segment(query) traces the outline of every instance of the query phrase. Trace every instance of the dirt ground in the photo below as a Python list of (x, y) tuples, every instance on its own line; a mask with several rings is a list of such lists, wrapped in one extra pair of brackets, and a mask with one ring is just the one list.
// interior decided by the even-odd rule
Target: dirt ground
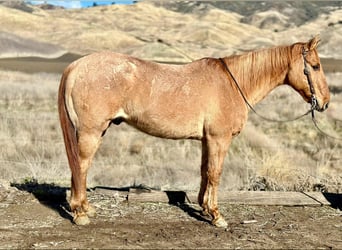
[(110, 190), (105, 192), (93, 191), (88, 192), (89, 199), (96, 208), (98, 213), (97, 217), (92, 219), (90, 225), (81, 227), (74, 225), (71, 221), (66, 197), (69, 192), (66, 188), (46, 184), (42, 185), (14, 184), (10, 187), (0, 186), (0, 248), (45, 248), (51, 249), (72, 248), (195, 248), (218, 248), (251, 249), (279, 248), (288, 249), (292, 248), (337, 249), (342, 249), (342, 212), (337, 208), (333, 208), (328, 206), (316, 207), (253, 206), (221, 204), (221, 211), (229, 222), (229, 227), (225, 229), (219, 229), (210, 225), (206, 219), (200, 216), (198, 206), (194, 204), (179, 204), (126, 202), (124, 192), (116, 190)]

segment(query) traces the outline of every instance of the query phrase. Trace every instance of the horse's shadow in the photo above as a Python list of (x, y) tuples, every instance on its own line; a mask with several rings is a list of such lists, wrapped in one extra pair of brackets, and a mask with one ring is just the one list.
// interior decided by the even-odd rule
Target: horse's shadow
[[(59, 213), (60, 216), (72, 222), (73, 220), (73, 216), (69, 204), (67, 197), (67, 192), (71, 188), (63, 187), (59, 186), (53, 183), (49, 184), (50, 183), (40, 183), (35, 179), (30, 179), (20, 183), (11, 183), (11, 187), (16, 187), (18, 190), (25, 191), (32, 194), (41, 204)], [(129, 191), (129, 187), (120, 188), (98, 187), (102, 189), (121, 191)], [(88, 188), (87, 191), (91, 191)]]
[(169, 200), (169, 204), (172, 205), (176, 206), (182, 210), (186, 213), (191, 217), (195, 218), (196, 220), (208, 223), (211, 223), (209, 216), (203, 215), (201, 210), (196, 209), (192, 204), (185, 191), (165, 191), (166, 195), (167, 195)]
[(342, 210), (342, 194), (332, 193), (322, 193), (326, 200), (332, 205), (329, 205), (333, 208), (337, 209)]
[[(67, 192), (70, 188), (63, 187), (53, 184), (39, 183), (35, 180), (30, 180), (23, 183), (11, 183), (11, 186), (15, 187), (20, 190), (25, 191), (34, 195), (40, 203), (58, 212), (62, 218), (72, 221), (73, 218), (70, 209), (69, 204), (67, 200)], [(169, 204), (178, 207), (190, 216), (194, 218), (199, 221), (210, 223), (210, 218), (202, 214), (201, 210), (194, 208), (185, 191), (165, 191), (166, 194), (169, 200)], [(341, 194), (327, 193), (323, 193), (324, 197), (328, 200), (332, 207), (342, 210), (342, 203)], [(111, 190), (128, 191), (129, 187), (122, 188), (118, 188), (100, 187)]]
[[(71, 221), (73, 220), (69, 205), (67, 198), (67, 191), (71, 189), (66, 187), (61, 187), (52, 183), (53, 184), (43, 183), (38, 183), (38, 180), (33, 179), (20, 183), (11, 183), (11, 186), (16, 187), (18, 190), (25, 191), (32, 194), (40, 203), (49, 208), (58, 212), (61, 217)], [(210, 223), (209, 219), (202, 215), (200, 210), (198, 210), (192, 206), (190, 201), (185, 191), (165, 191), (165, 192), (168, 197), (170, 206), (171, 204), (179, 208), (189, 215), (199, 221)], [(110, 190), (129, 191), (129, 187), (122, 188), (104, 187), (100, 187), (98, 188)], [(137, 189), (136, 185), (134, 188)]]
[(31, 179), (23, 182), (24, 183), (11, 183), (11, 186), (16, 187), (18, 190), (25, 191), (34, 195), (34, 196), (40, 203), (49, 208), (58, 212), (60, 216), (71, 221), (72, 221), (72, 216), (70, 212), (70, 208), (67, 199), (67, 191), (70, 188), (63, 187), (53, 184), (49, 184), (45, 183), (41, 184), (35, 179)]

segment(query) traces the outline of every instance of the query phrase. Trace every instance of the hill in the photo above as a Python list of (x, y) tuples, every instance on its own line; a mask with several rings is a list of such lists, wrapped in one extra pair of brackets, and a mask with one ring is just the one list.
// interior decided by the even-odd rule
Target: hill
[(164, 2), (147, 2), (130, 5), (121, 5), (101, 6), (84, 9), (49, 9), (30, 6), (26, 8), (0, 5), (0, 14), (2, 18), (2, 31), (26, 39), (52, 44), (69, 52), (77, 54), (85, 54), (100, 50), (112, 50), (152, 60), (185, 62), (192, 58), (199, 58), (207, 56), (223, 56), (257, 48), (300, 41), (305, 41), (316, 34), (320, 34), (322, 39), (321, 50), (322, 56), (342, 59), (341, 46), (342, 32), (341, 3), (332, 2), (320, 5), (317, 3), (299, 4), (288, 2), (281, 3), (277, 2), (254, 2), (250, 3), (228, 2), (180, 2), (176, 3)]

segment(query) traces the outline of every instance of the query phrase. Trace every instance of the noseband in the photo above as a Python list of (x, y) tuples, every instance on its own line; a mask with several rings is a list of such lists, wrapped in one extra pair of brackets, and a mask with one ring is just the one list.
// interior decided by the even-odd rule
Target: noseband
[(309, 87), (311, 94), (310, 100), (311, 104), (311, 110), (313, 118), (314, 116), (314, 110), (316, 110), (318, 106), (318, 102), (315, 93), (315, 89), (314, 89), (312, 80), (311, 75), (310, 69), (308, 66), (307, 60), (306, 59), (307, 51), (306, 51), (303, 46), (302, 52), (304, 64), (304, 74), (306, 75)]

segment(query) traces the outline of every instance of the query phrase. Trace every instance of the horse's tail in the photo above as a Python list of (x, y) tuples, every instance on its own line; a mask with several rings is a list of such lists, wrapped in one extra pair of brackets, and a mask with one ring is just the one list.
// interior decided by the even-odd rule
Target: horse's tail
[(80, 169), (79, 157), (79, 153), (77, 133), (76, 127), (70, 118), (70, 111), (68, 108), (66, 101), (66, 88), (68, 76), (70, 72), (70, 68), (67, 68), (64, 72), (61, 79), (58, 95), (58, 108), (61, 127), (63, 134), (66, 151), (70, 168), (72, 172), (73, 177), (72, 178), (72, 183), (78, 185), (74, 182), (79, 182), (78, 178)]

